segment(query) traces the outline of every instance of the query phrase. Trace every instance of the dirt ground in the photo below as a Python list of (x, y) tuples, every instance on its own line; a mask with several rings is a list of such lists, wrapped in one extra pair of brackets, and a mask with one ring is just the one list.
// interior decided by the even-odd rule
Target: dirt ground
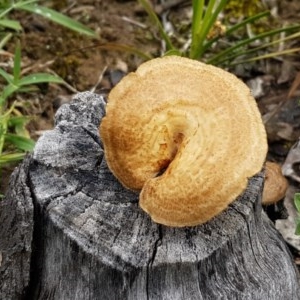
[[(24, 74), (35, 72), (53, 72), (63, 77), (69, 85), (39, 85), (39, 91), (28, 96), (23, 95), (17, 97), (26, 103), (24, 111), (34, 118), (28, 127), (32, 136), (36, 140), (44, 131), (53, 128), (54, 114), (61, 105), (69, 101), (74, 93), (92, 89), (96, 92), (107, 92), (119, 79), (124, 74), (136, 68), (144, 59), (124, 51), (116, 51), (112, 49), (104, 49), (99, 46), (106, 43), (129, 44), (148, 54), (159, 56), (163, 47), (157, 31), (142, 8), (136, 1), (124, 0), (103, 0), (97, 1), (81, 0), (79, 1), (46, 1), (53, 4), (52, 8), (60, 11), (83, 23), (96, 31), (99, 35), (99, 40), (92, 40), (61, 27), (35, 15), (23, 13), (16, 13), (15, 17), (21, 21), (24, 31), (20, 35), (22, 50), (22, 69)], [(292, 145), (296, 142), (300, 135), (300, 112), (299, 101), (300, 91), (295, 83), (300, 70), (300, 59), (299, 52), (294, 55), (267, 60), (261, 63), (250, 66), (238, 66), (231, 70), (247, 83), (251, 87), (265, 121), (269, 140), (269, 149), (268, 159), (283, 163)], [(273, 11), (277, 12), (277, 21), (279, 25), (300, 21), (300, 2), (297, 0), (265, 1)], [(177, 22), (186, 18), (191, 11), (191, 1), (181, 1), (181, 4), (171, 7), (166, 16)], [(14, 166), (3, 169), (0, 185), (0, 193), (4, 193)], [(0, 62), (11, 64), (11, 55), (0, 56)], [(6, 53), (13, 53), (14, 49), (9, 45)], [(156, 6), (157, 10), (161, 9), (158, 1), (152, 1)], [(300, 47), (299, 41), (294, 41), (291, 46)], [(299, 184), (294, 182), (294, 190), (300, 190)], [(292, 86), (296, 87), (291, 91)]]

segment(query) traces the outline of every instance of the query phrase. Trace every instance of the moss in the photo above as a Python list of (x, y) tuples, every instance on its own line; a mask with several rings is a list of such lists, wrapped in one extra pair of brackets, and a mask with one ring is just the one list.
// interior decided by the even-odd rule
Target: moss
[(229, 0), (226, 6), (225, 11), (225, 15), (230, 18), (234, 18), (239, 19), (245, 17), (249, 17), (255, 15), (263, 10), (263, 8), (260, 0), (238, 1), (240, 0)]
[(72, 77), (72, 81), (77, 80), (78, 71), (77, 73), (78, 68), (80, 65), (80, 60), (77, 56), (73, 55), (69, 55), (65, 56), (60, 56), (56, 58), (55, 62), (52, 67), (56, 73), (67, 81), (69, 82)]
[[(239, 0), (229, 0), (226, 6), (224, 11), (225, 17), (225, 22), (230, 23), (234, 22), (235, 23), (239, 20), (254, 16), (266, 10), (261, 0), (237, 1)], [(264, 32), (270, 29), (275, 26), (275, 20), (272, 18), (262, 18), (251, 25), (252, 32), (256, 34)]]

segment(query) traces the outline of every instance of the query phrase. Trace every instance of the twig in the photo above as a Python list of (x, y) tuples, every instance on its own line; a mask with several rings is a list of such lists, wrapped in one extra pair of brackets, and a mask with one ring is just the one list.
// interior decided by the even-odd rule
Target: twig
[(148, 26), (144, 24), (137, 21), (131, 19), (125, 16), (122, 16), (121, 18), (122, 20), (134, 25), (135, 25), (144, 29), (148, 28), (146, 27)]
[(266, 125), (280, 110), (284, 105), (287, 102), (284, 100), (282, 101), (276, 106), (274, 110), (268, 113), (263, 116), (262, 115), (263, 123)]
[(1, 56), (5, 56), (10, 57), (10, 58), (14, 56), (14, 54), (4, 50), (0, 50), (0, 54)]
[[(62, 84), (64, 86), (68, 89), (73, 93), (78, 93), (78, 90), (74, 88), (74, 87), (69, 84), (64, 80)], [(52, 70), (50, 69), (46, 69), (47, 72), (53, 75), (58, 76), (58, 74)]]
[(55, 62), (55, 60), (52, 60), (48, 61), (44, 63), (42, 63), (38, 62), (30, 66), (23, 68), (21, 74), (22, 75), (29, 73), (33, 70), (41, 70), (46, 69), (50, 66)]
[(107, 64), (103, 69), (99, 76), (98, 80), (94, 87), (90, 90), (93, 94), (94, 93), (97, 87), (101, 82), (105, 73), (107, 69)]

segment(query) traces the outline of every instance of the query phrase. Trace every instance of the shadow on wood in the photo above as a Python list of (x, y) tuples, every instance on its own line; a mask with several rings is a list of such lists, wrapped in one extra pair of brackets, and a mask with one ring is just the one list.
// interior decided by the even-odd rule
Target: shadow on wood
[(12, 175), (10, 187), (5, 199), (0, 202), (0, 299), (63, 299), (138, 299), (184, 299), (249, 299), (253, 300), (284, 299), (300, 299), (299, 292), (298, 274), (283, 239), (263, 212), (261, 206), (263, 179), (262, 173), (250, 179), (247, 190), (225, 211), (209, 222), (201, 226), (181, 228), (171, 228), (156, 224), (138, 207), (138, 194), (125, 189), (115, 179), (107, 167), (98, 133), (98, 126), (104, 114), (105, 101), (101, 96), (86, 92), (76, 95), (72, 103), (62, 106), (56, 116), (56, 127), (42, 136), (39, 140), (34, 151)]

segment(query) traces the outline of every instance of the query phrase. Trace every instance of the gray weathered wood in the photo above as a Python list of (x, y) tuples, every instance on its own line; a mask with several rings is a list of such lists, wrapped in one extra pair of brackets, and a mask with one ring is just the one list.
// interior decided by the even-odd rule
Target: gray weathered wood
[(0, 299), (73, 299), (154, 299), (186, 300), (193, 299), (265, 299), (300, 299), (299, 292), (298, 274), (283, 239), (263, 212), (261, 206), (261, 194), (263, 183), (263, 173), (250, 179), (247, 190), (224, 212), (204, 225), (187, 228), (171, 228), (156, 224), (138, 207), (138, 194), (125, 189), (115, 179), (107, 167), (98, 133), (98, 126), (104, 113), (105, 103), (103, 97), (90, 93), (77, 94), (72, 103), (61, 107), (56, 117), (56, 127), (42, 136), (38, 142), (34, 152), (13, 174), (10, 187), (5, 199), (0, 204), (0, 259)]

